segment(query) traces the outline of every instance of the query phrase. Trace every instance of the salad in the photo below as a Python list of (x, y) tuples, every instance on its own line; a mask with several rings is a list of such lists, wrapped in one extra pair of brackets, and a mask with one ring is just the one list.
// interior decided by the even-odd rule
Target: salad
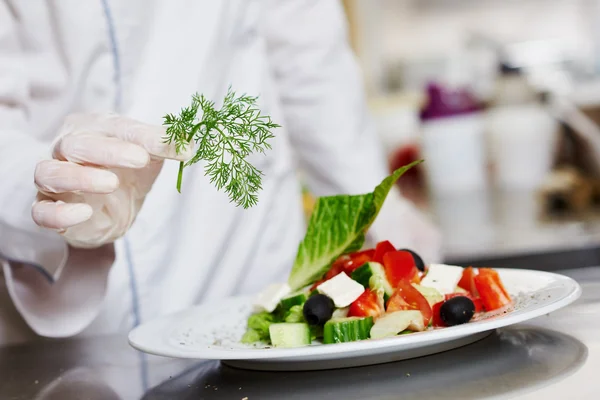
[(371, 192), (363, 195), (347, 195), (323, 197), (318, 199), (310, 219), (305, 237), (300, 244), (295, 262), (287, 282), (270, 285), (257, 296), (254, 302), (256, 310), (248, 319), (242, 342), (247, 344), (262, 343), (277, 347), (297, 347), (310, 345), (314, 342), (328, 344), (389, 337), (468, 323), (479, 313), (497, 310), (510, 305), (512, 301), (497, 272), (489, 268), (477, 268), (425, 263), (418, 254), (409, 249), (399, 249), (388, 241), (382, 241), (373, 248), (363, 249), (366, 232), (376, 217), (391, 187), (402, 174), (421, 161), (417, 161), (395, 171)]

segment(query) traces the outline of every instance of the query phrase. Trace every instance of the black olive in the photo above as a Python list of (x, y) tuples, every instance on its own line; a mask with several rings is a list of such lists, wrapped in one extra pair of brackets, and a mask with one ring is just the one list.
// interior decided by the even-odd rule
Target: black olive
[(317, 294), (310, 297), (304, 304), (303, 311), (304, 318), (309, 325), (315, 325), (319, 326), (325, 324), (331, 317), (334, 311), (335, 307), (333, 300), (327, 296), (322, 294)]
[(450, 326), (462, 324), (469, 322), (475, 313), (475, 306), (472, 300), (464, 296), (457, 296), (446, 301), (440, 308), (440, 316), (446, 325)]
[(425, 271), (425, 265), (422, 259), (418, 254), (411, 250), (407, 249), (400, 249), (400, 251), (406, 251), (410, 253), (413, 257), (415, 264), (418, 269), (423, 272)]

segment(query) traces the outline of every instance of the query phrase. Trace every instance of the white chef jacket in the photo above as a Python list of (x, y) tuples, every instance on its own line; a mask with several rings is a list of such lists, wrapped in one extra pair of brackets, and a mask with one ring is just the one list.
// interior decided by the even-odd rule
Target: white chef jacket
[[(175, 190), (178, 163), (167, 160), (129, 233), (115, 244), (115, 257), (108, 251), (72, 253), (57, 283), (51, 284), (36, 270), (3, 261), (4, 284), (0, 284), (0, 342), (15, 342), (33, 337), (86, 335), (126, 331), (143, 321), (211, 299), (257, 292), (270, 282), (286, 280), (304, 229), (298, 169), (303, 171), (310, 190), (317, 195), (369, 192), (387, 174), (381, 149), (367, 117), (360, 72), (347, 42), (343, 9), (336, 0), (127, 0), (64, 0), (53, 2), (2, 0), (0, 6), (0, 215), (4, 235), (13, 231), (32, 233), (40, 230), (31, 221), (30, 208), (36, 193), (32, 180), (36, 162), (49, 156), (50, 145), (66, 115), (75, 112), (117, 112), (147, 123), (161, 124), (163, 115), (187, 105), (196, 91), (219, 103), (230, 84), (235, 91), (259, 96), (259, 107), (279, 124), (271, 151), (265, 155), (253, 155), (250, 161), (265, 174), (257, 206), (250, 209), (237, 208), (206, 179), (201, 164), (185, 170), (181, 195)], [(373, 233), (406, 247), (413, 246), (411, 228), (396, 220), (393, 230), (374, 227)], [(388, 202), (404, 210), (408, 205), (395, 192)], [(40, 242), (32, 240), (25, 250), (36, 253)], [(390, 212), (386, 215), (387, 204), (378, 219), (390, 221)], [(420, 249), (416, 250), (437, 252), (437, 244)], [(54, 258), (66, 249), (55, 245)]]

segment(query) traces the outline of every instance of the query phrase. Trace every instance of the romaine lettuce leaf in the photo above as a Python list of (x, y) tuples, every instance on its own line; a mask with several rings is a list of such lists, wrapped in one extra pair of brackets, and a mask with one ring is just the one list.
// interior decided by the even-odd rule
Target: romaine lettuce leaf
[(295, 291), (318, 280), (328, 269), (332, 262), (342, 254), (360, 250), (364, 242), (366, 232), (377, 216), (389, 192), (397, 180), (409, 169), (423, 161), (419, 160), (398, 169), (385, 179), (370, 193), (359, 195), (343, 195), (320, 197), (317, 201), (313, 212), (309, 221), (306, 234), (299, 246), (295, 262), (288, 280), (288, 285)]

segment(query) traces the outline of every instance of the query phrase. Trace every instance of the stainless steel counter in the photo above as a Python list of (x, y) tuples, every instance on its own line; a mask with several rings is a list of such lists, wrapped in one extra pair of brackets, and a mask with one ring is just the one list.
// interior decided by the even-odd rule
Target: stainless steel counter
[(293, 373), (271, 373), (237, 370), (222, 366), (218, 362), (184, 361), (147, 356), (130, 349), (125, 336), (101, 337), (86, 340), (54, 341), (0, 348), (0, 400), (50, 399), (54, 400), (171, 399), (345, 399), (479, 399), (502, 398), (531, 399), (597, 399), (600, 384), (600, 267), (563, 271), (583, 284), (583, 295), (577, 302), (564, 309), (521, 325), (499, 330), (481, 341), (452, 351), (417, 359), (375, 366), (329, 371)]

